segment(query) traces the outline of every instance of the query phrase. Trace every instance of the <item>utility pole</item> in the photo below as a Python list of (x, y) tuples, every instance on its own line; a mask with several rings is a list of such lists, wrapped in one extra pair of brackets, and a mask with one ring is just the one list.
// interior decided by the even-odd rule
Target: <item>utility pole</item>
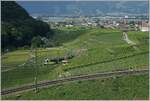
[[(86, 42), (83, 43), (83, 46), (84, 48), (83, 48), (83, 51), (85, 49), (87, 54), (86, 55), (87, 56), (87, 62), (89, 62), (88, 44)], [(81, 48), (82, 49), (82, 48)], [(82, 51), (82, 50), (81, 51)], [(92, 57), (91, 57), (92, 58)]]
[(38, 91), (37, 82), (37, 75), (38, 77), (37, 72), (38, 72), (37, 68), (38, 70), (37, 63), (37, 48), (35, 48), (34, 52), (35, 50), (35, 60), (34, 64), (35, 72), (35, 79), (34, 77), (35, 83), (35, 93), (39, 92)]
[(59, 63), (60, 55), (60, 47), (58, 47), (57, 54), (57, 63)]

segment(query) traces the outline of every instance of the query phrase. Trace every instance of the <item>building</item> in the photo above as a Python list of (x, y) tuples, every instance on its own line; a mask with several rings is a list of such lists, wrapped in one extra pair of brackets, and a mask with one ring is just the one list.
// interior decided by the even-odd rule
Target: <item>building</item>
[(146, 32), (150, 31), (149, 30), (149, 24), (145, 22), (142, 22), (141, 26), (139, 27), (141, 31)]

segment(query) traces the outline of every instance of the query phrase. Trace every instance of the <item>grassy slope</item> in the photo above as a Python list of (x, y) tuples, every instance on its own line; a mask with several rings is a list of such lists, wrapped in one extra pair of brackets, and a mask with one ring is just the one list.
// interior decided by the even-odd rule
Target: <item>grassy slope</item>
[(69, 83), (62, 84), (46, 88), (40, 89), (38, 94), (34, 94), (36, 93), (33, 91), (26, 92), (22, 93), (16, 95), (2, 96), (2, 99), (18, 99), (22, 100), (29, 99), (35, 100), (33, 99), (44, 100), (64, 99), (85, 100), (90, 99), (95, 100), (93, 99), (108, 100), (115, 100), (119, 99), (124, 100), (139, 100), (148, 99), (149, 78), (148, 75), (141, 75), (137, 76), (128, 76), (113, 78), (101, 79), (85, 81), (81, 81)]
[[(132, 47), (122, 40), (122, 32), (118, 30), (106, 29), (99, 29), (93, 28), (91, 29), (86, 29), (86, 31), (79, 31), (80, 33), (78, 37), (78, 39), (76, 35), (74, 40), (63, 44), (63, 47), (58, 47), (50, 49), (39, 49), (38, 56), (38, 62), (40, 66), (38, 66), (38, 80), (42, 80), (53, 79), (57, 78), (61, 75), (62, 77), (74, 75), (86, 74), (98, 72), (107, 71), (118, 69), (129, 69), (130, 67), (137, 68), (145, 68), (148, 63), (148, 53), (134, 56), (135, 57), (130, 57), (125, 59), (117, 60), (110, 62), (94, 64), (95, 62), (101, 62), (107, 60), (105, 61), (112, 59), (112, 60), (117, 58), (135, 54), (141, 52), (148, 51), (148, 43), (145, 43), (141, 45), (139, 45), (139, 50), (134, 50)], [(35, 70), (34, 66), (30, 63), (27, 63), (27, 65), (19, 67), (17, 66), (23, 63), (27, 60), (29, 59), (29, 50), (24, 50), (26, 51), (17, 51), (6, 54), (2, 57), (2, 66), (11, 66), (9, 67), (2, 67), (2, 71), (8, 69), (8, 71), (6, 71), (2, 72), (2, 88), (6, 88), (8, 87), (20, 85), (26, 83), (30, 83), (34, 81)], [(65, 65), (60, 64), (56, 65), (52, 65), (44, 66), (43, 64), (44, 58), (49, 58), (66, 54), (71, 51), (75, 53), (79, 56), (77, 56), (71, 60), (69, 64)], [(141, 38), (142, 40), (142, 37), (148, 36), (148, 33), (144, 33), (138, 32), (137, 36), (141, 36), (137, 38), (133, 36), (135, 36), (135, 31), (129, 33), (129, 38), (131, 37), (132, 40), (136, 42)], [(74, 30), (81, 30), (81, 28), (64, 28), (62, 32), (70, 30), (72, 33), (74, 38)], [(62, 42), (66, 42), (66, 38), (62, 38)], [(92, 64), (94, 65), (88, 65), (87, 67), (87, 64)]]

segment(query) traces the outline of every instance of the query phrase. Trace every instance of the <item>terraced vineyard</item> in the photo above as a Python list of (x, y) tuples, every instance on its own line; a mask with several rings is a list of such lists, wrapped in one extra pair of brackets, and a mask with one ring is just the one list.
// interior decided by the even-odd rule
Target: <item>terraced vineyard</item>
[[(30, 50), (19, 50), (2, 55), (2, 88), (14, 87), (26, 84), (27, 83), (34, 83), (35, 71), (36, 69), (38, 73), (38, 81), (57, 79), (58, 78), (78, 75), (87, 74), (91, 74), (99, 72), (110, 71), (129, 69), (137, 69), (148, 68), (148, 58), (149, 60), (148, 53), (149, 55), (148, 46), (148, 32), (128, 32), (127, 34), (130, 40), (131, 40), (137, 44), (133, 46), (127, 43), (123, 39), (123, 35), (121, 30), (115, 29), (109, 29), (87, 28), (73, 27), (71, 28), (65, 28), (59, 29), (56, 36), (60, 36), (56, 40), (61, 40), (62, 46), (59, 47), (40, 49), (37, 50), (37, 63), (35, 66), (34, 59), (30, 57), (35, 53)], [(50, 59), (56, 57), (66, 56), (69, 55), (74, 55), (73, 59), (69, 59), (67, 64), (61, 63), (57, 64), (51, 63), (47, 65), (44, 65), (44, 61), (46, 58)], [(66, 33), (61, 35), (61, 32)], [(138, 47), (135, 50), (134, 46)], [(67, 34), (70, 37), (66, 37)]]

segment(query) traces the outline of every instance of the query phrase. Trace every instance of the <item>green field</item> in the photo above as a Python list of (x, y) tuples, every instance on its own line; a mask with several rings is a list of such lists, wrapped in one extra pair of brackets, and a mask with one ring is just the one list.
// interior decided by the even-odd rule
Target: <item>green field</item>
[[(148, 52), (148, 32), (128, 32), (128, 36), (131, 40), (135, 42), (137, 49), (134, 49), (132, 45), (127, 44), (122, 37), (122, 31), (115, 29), (109, 29), (87, 28), (73, 27), (71, 28), (66, 28), (56, 29), (56, 35), (54, 39), (61, 42), (63, 46), (42, 49), (38, 49), (37, 53), (38, 59), (37, 57), (38, 64), (35, 66), (30, 56), (32, 50), (18, 50), (11, 52), (2, 55), (2, 74), (1, 78), (2, 84), (2, 88), (14, 87), (22, 85), (28, 83), (34, 83), (35, 71), (36, 69), (38, 72), (38, 81), (45, 80), (49, 80), (56, 79), (61, 77), (65, 77), (84, 74), (90, 74), (98, 72), (118, 70), (123, 69), (127, 69), (148, 68), (148, 59), (149, 61)], [(68, 64), (54, 64), (44, 65), (45, 58), (50, 58), (64, 56), (69, 54), (73, 54), (76, 56), (72, 59), (70, 59)]]
[(149, 76), (147, 75), (140, 75), (138, 76), (127, 76), (121, 77), (100, 79), (85, 81), (79, 81), (66, 83), (48, 87), (49, 88), (43, 88), (38, 90), (40, 91), (36, 94), (34, 90), (27, 92), (15, 94), (4, 96), (2, 96), (2, 99), (24, 100), (61, 100), (91, 100), (99, 100), (97, 99), (104, 100), (147, 100), (149, 95)]

